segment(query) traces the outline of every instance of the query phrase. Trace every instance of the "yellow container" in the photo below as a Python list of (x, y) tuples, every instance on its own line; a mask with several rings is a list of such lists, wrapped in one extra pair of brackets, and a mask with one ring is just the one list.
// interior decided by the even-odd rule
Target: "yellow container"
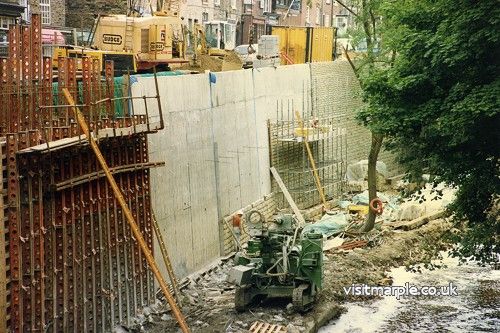
[[(295, 64), (300, 63), (304, 63), (306, 58), (307, 32), (307, 28), (303, 27), (286, 27), (272, 26), (272, 35), (275, 35), (279, 37), (279, 48), (280, 52), (284, 54)], [(287, 62), (282, 56), (282, 64), (287, 64)]]
[(272, 26), (272, 35), (279, 36), (279, 47), (282, 54), (282, 64), (289, 64), (286, 58), (290, 59), (294, 64), (298, 64), (310, 62), (332, 61), (333, 57), (335, 41), (335, 28), (329, 27), (294, 27)]
[(312, 33), (311, 42), (310, 48), (311, 58), (310, 62), (333, 61), (334, 45), (334, 37), (335, 33), (334, 28), (324, 27), (316, 27), (311, 29)]
[(364, 215), (368, 214), (369, 210), (369, 206), (363, 205), (350, 205), (348, 206), (348, 210), (351, 214), (351, 212), (357, 213), (361, 213), (360, 214)]

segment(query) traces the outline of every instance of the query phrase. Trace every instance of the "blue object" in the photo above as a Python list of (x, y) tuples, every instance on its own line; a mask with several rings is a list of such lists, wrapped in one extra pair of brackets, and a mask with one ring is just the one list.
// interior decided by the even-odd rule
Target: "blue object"
[(314, 230), (315, 233), (319, 233), (327, 237), (337, 234), (341, 232), (348, 226), (347, 216), (340, 212), (334, 215), (325, 214), (320, 220), (312, 224), (308, 224), (303, 228), (302, 232), (302, 236)]
[(216, 81), (216, 75), (213, 73), (209, 73), (209, 79), (210, 83), (214, 83), (215, 85)]

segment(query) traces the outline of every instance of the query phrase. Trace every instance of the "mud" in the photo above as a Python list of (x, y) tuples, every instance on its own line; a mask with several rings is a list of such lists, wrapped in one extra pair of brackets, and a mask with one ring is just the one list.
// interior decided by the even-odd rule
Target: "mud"
[[(192, 331), (205, 333), (218, 332), (247, 332), (251, 324), (257, 320), (288, 327), (288, 333), (307, 332), (315, 332), (331, 320), (340, 316), (343, 311), (342, 302), (356, 300), (353, 296), (346, 297), (342, 287), (357, 283), (376, 285), (390, 284), (391, 280), (387, 277), (387, 273), (391, 268), (405, 265), (409, 266), (428, 261), (436, 255), (439, 250), (444, 249), (445, 245), (441, 240), (444, 233), (450, 228), (450, 224), (441, 218), (412, 231), (396, 231), (383, 227), (381, 231), (374, 231), (373, 240), (364, 248), (360, 248), (345, 252), (325, 252), (324, 279), (324, 286), (313, 309), (304, 315), (287, 311), (288, 300), (274, 299), (266, 300), (243, 313), (238, 313), (233, 309), (234, 287), (224, 280), (232, 264), (230, 259), (217, 263), (207, 272), (191, 278), (183, 289), (183, 312)], [(126, 329), (133, 332), (181, 332), (165, 303), (159, 303), (139, 315), (136, 325)]]

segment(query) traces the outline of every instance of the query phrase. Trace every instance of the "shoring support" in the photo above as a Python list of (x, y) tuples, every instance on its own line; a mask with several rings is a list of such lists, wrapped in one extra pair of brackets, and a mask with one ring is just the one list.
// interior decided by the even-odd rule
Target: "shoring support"
[(295, 114), (300, 127), (304, 138), (304, 142), (313, 171), (314, 176), (317, 188), (324, 207), (326, 209), (328, 209), (328, 204), (327, 204), (323, 189), (317, 170), (316, 164), (309, 145), (308, 140), (308, 133), (305, 133), (304, 123), (298, 110), (295, 110)]
[(181, 329), (185, 333), (190, 333), (190, 330), (181, 311), (175, 301), (169, 290), (168, 286), (162, 276), (151, 252), (149, 249), (139, 228), (135, 221), (133, 216), (113, 176), (110, 171), (108, 166), (94, 138), (92, 137), (87, 124), (79, 108), (75, 106), (75, 102), (68, 89), (64, 87), (63, 92), (66, 99), (73, 110), (76, 118), (99, 162), (115, 195), (117, 200), (120, 205), (134, 235), (149, 265), (151, 270), (157, 279), (165, 297), (168, 302), (177, 321)]

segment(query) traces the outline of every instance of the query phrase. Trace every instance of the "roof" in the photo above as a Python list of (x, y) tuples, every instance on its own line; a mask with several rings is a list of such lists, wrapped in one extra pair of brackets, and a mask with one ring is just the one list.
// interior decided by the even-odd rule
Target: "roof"
[(15, 3), (4, 2), (0, 2), (0, 10), (1, 16), (6, 16), (17, 17), (21, 16), (22, 12), (24, 12), (25, 7), (17, 4)]

